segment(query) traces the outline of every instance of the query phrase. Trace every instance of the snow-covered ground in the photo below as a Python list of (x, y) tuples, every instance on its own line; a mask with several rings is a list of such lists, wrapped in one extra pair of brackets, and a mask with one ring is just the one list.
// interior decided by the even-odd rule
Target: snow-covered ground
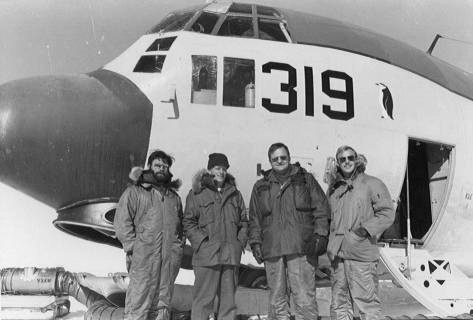
[[(52, 319), (52, 310), (45, 313), (37, 311), (25, 309), (16, 309), (29, 307), (38, 308), (43, 307), (54, 301), (54, 297), (48, 296), (22, 296), (2, 295), (0, 302), (2, 309), (0, 315), (0, 319), (4, 320), (11, 319)], [(389, 280), (380, 282), (380, 292), (383, 302), (383, 314), (393, 316), (407, 315), (412, 317), (418, 314), (433, 315), (402, 289), (397, 287)], [(330, 288), (318, 288), (317, 295), (320, 315), (326, 317), (329, 315), (330, 296)], [(86, 311), (86, 307), (78, 302), (73, 298), (69, 298), (71, 304), (70, 313), (62, 319), (68, 320), (77, 319), (83, 319)]]

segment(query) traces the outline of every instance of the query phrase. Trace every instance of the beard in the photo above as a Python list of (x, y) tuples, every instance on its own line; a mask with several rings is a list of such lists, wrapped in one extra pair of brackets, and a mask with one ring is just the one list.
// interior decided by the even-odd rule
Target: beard
[(170, 181), (172, 176), (170, 173), (171, 172), (156, 172), (158, 173), (154, 173), (155, 178), (157, 183), (162, 184), (166, 183)]

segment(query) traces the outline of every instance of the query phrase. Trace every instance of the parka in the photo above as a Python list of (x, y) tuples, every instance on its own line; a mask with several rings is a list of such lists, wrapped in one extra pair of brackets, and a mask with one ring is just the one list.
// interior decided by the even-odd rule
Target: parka
[[(338, 256), (345, 259), (367, 262), (375, 261), (379, 259), (379, 251), (377, 247), (377, 241), (380, 235), (393, 223), (395, 215), (393, 208), (392, 200), (388, 190), (384, 183), (379, 179), (364, 173), (365, 163), (357, 163), (355, 169), (352, 179), (345, 180), (342, 175), (338, 173), (335, 181), (329, 189), (329, 198), (331, 209), (331, 220), (329, 241), (327, 251), (329, 257), (333, 257)], [(369, 238), (361, 238), (352, 231), (360, 227), (365, 228), (369, 234)]]
[(185, 240), (183, 236), (182, 223), (183, 214), (181, 200), (175, 189), (181, 184), (179, 180), (171, 181), (167, 184), (159, 187), (141, 181), (142, 168), (138, 168), (138, 173), (130, 173), (130, 177), (135, 183), (127, 187), (120, 199), (115, 213), (114, 224), (117, 238), (120, 240), (127, 255), (127, 268), (129, 272), (130, 280), (126, 295), (125, 308), (125, 319), (146, 319), (153, 316), (160, 307), (170, 308), (175, 280), (180, 268)]
[(192, 260), (193, 266), (205, 266), (228, 265), (239, 266), (242, 252), (247, 242), (247, 232), (248, 218), (243, 198), (235, 183), (235, 178), (228, 173), (223, 187), (219, 192), (213, 181), (213, 177), (204, 169), (196, 174), (193, 180), (193, 186), (186, 199), (183, 223), (185, 232), (192, 246), (194, 252)]
[[(164, 232), (168, 247), (174, 244), (182, 245), (183, 237), (182, 220), (183, 216), (181, 199), (176, 191), (181, 184), (180, 180), (175, 180), (160, 191), (150, 184), (146, 183), (141, 183), (136, 175), (141, 175), (140, 168), (134, 168), (135, 172), (130, 172), (130, 177), (133, 182), (124, 192), (121, 197), (118, 204), (114, 220), (114, 225), (117, 237), (121, 242), (126, 253), (132, 252), (137, 237), (146, 238), (150, 233), (159, 232)], [(145, 216), (154, 210), (156, 211), (159, 206), (160, 216)]]
[(313, 234), (327, 237), (329, 228), (328, 218), (330, 213), (328, 202), (324, 192), (314, 177), (298, 164), (292, 164), (289, 180), (281, 185), (272, 170), (266, 171), (263, 177), (255, 183), (251, 196), (249, 214), (249, 245), (262, 244), (263, 259), (294, 254), (305, 254), (304, 249), (306, 243), (310, 241)]

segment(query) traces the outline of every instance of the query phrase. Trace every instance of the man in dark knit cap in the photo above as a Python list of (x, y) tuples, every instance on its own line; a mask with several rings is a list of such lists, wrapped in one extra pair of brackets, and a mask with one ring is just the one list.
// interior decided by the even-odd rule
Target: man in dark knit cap
[(183, 222), (184, 228), (194, 251), (192, 263), (195, 275), (194, 290), (194, 296), (191, 314), (192, 320), (208, 320), (210, 315), (215, 312), (214, 307), (215, 297), (218, 297), (218, 304), (216, 309), (218, 320), (234, 320), (236, 316), (235, 294), (238, 281), (238, 269), (242, 252), (247, 243), (247, 215), (243, 198), (236, 186), (234, 177), (227, 173), (229, 166), (228, 158), (223, 153), (211, 153), (209, 157), (207, 168), (200, 171), (194, 176), (192, 189), (187, 196)]
[(329, 228), (328, 219), (330, 213), (327, 199), (322, 189), (313, 176), (297, 164), (291, 164), (289, 150), (287, 146), (282, 143), (275, 143), (268, 149), (268, 156), (272, 169), (264, 173), (262, 178), (255, 183), (250, 200), (249, 223), (249, 242), (254, 256), (258, 263), (264, 262), (270, 294), (270, 319), (290, 320), (289, 301), (289, 291), (292, 296), (294, 305), (295, 318), (299, 320), (317, 319), (318, 313), (316, 297), (315, 273), (317, 266), (317, 257), (325, 252)]

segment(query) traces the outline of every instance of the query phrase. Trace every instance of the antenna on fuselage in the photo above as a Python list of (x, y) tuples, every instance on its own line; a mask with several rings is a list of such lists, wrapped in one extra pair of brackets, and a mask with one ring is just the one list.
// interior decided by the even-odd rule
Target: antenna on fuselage
[(453, 41), (456, 42), (462, 43), (468, 45), (473, 45), (473, 42), (461, 40), (445, 36), (443, 36), (439, 34), (437, 34), (434, 39), (428, 50), (427, 49), (426, 53), (431, 55), (433, 50), (437, 43), (440, 38)]
[(433, 50), (437, 43), (440, 38), (443, 38), (443, 36), (439, 34), (437, 34), (431, 44), (429, 48), (426, 53), (430, 55), (431, 55)]

